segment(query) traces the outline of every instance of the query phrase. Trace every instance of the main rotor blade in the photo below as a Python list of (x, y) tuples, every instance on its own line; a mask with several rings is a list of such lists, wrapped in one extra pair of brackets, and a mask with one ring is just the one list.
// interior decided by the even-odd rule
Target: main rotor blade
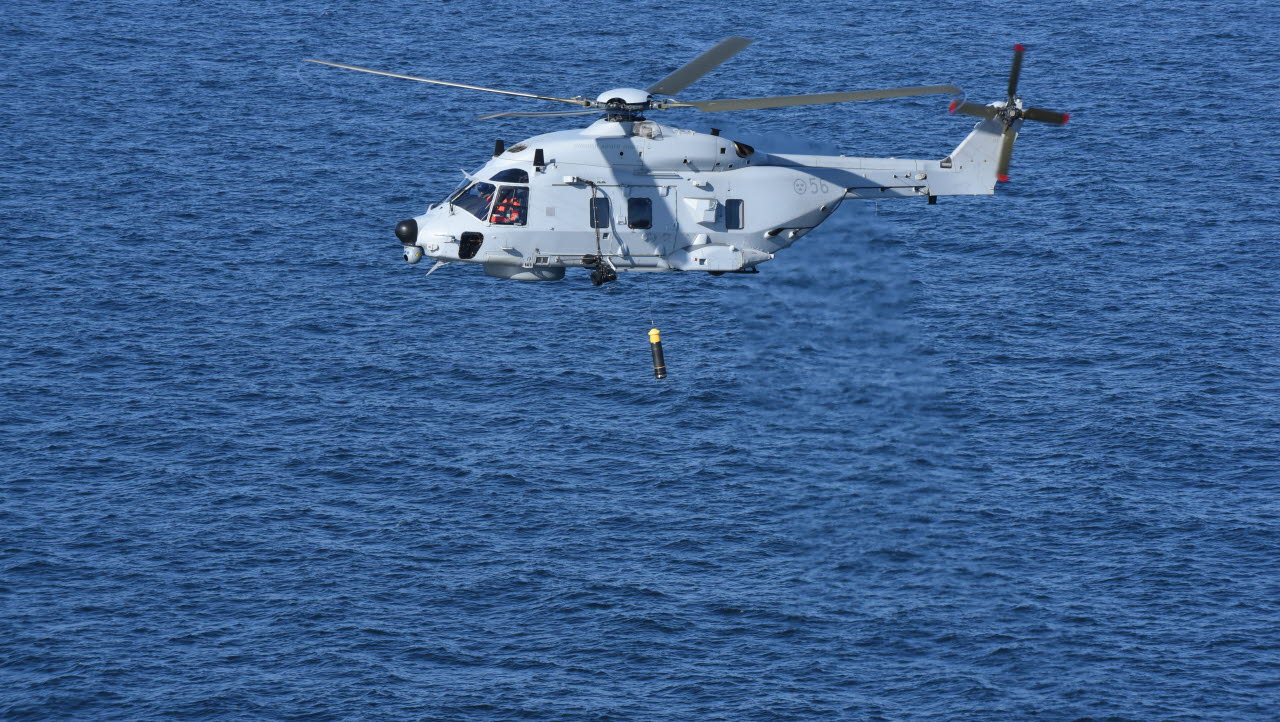
[(564, 116), (575, 116), (605, 113), (605, 109), (590, 109), (588, 110), (560, 111), (530, 112), (501, 112), (478, 116), (477, 120), (483, 120), (507, 117), (541, 117)]
[(713, 112), (737, 110), (772, 108), (904, 97), (932, 94), (958, 94), (962, 92), (959, 88), (949, 85), (919, 86), (878, 90), (788, 96), (777, 96), (758, 98), (727, 99), (704, 101), (682, 101), (670, 103), (670, 107), (692, 106), (704, 112)]
[(1014, 49), (1015, 52), (1008, 83), (1008, 98), (1011, 104), (1015, 97), (1023, 58), (1023, 54), (1025, 50), (1024, 46), (1020, 44), (1015, 44)]
[(731, 36), (721, 41), (694, 59), (670, 74), (647, 89), (650, 94), (675, 95), (753, 43), (751, 39), (735, 36)]
[(377, 70), (356, 66), (314, 59), (304, 59), (304, 61), (379, 75), (447, 86), (463, 88), (514, 96), (524, 97), (568, 103), (581, 106), (586, 105), (585, 101), (513, 91), (502, 90), (484, 87), (425, 78)]
[(1022, 111), (1022, 117), (1029, 120), (1064, 125), (1069, 121), (1070, 114), (1066, 113), (1036, 108), (1027, 108)]
[(1002, 135), (997, 171), (997, 178), (999, 182), (1009, 182), (1008, 172), (1014, 145), (1018, 132), (1012, 129), (1006, 128)]
[(1002, 112), (998, 109), (985, 105), (959, 101), (952, 101), (949, 107), (949, 113), (960, 113), (982, 118), (987, 119), (996, 117)]

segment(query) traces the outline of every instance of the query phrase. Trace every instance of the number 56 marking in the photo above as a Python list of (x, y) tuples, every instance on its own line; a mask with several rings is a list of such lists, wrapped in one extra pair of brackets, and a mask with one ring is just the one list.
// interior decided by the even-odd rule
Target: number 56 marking
[(808, 193), (818, 194), (819, 193), (825, 194), (830, 192), (830, 188), (824, 180), (812, 176), (806, 180), (798, 178), (794, 181), (793, 186), (794, 190), (797, 195), (802, 195)]

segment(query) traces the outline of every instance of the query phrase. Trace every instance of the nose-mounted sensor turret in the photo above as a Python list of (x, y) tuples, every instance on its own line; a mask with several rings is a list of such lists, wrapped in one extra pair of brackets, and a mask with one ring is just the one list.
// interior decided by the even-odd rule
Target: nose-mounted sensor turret
[(411, 264), (416, 263), (421, 260), (424, 255), (422, 249), (416, 245), (419, 229), (416, 219), (408, 219), (400, 222), (396, 225), (395, 234), (404, 247), (404, 260)]

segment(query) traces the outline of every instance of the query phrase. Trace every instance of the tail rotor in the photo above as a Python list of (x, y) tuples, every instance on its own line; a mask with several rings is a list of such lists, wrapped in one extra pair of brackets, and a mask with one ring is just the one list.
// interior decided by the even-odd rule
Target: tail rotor
[(1005, 101), (984, 105), (956, 100), (949, 105), (949, 112), (965, 114), (985, 119), (1001, 119), (1003, 126), (997, 169), (997, 179), (1001, 182), (1009, 182), (1008, 172), (1014, 144), (1023, 119), (1059, 125), (1065, 125), (1071, 116), (1067, 113), (1031, 107), (1023, 107), (1021, 98), (1017, 94), (1017, 87), (1021, 71), (1025, 46), (1016, 43), (1007, 89), (1007, 97)]

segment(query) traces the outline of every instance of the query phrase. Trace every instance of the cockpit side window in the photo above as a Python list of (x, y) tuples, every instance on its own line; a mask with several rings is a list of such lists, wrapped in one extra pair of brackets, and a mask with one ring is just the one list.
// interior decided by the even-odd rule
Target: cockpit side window
[(497, 201), (494, 205), (490, 219), (490, 223), (505, 225), (526, 225), (529, 188), (521, 186), (502, 186), (499, 191)]
[(496, 188), (493, 184), (485, 182), (478, 182), (455, 194), (448, 202), (471, 213), (483, 221), (487, 217)]
[(518, 183), (525, 184), (529, 183), (529, 178), (527, 170), (516, 168), (509, 168), (498, 173), (491, 177), (491, 181), (499, 183)]

